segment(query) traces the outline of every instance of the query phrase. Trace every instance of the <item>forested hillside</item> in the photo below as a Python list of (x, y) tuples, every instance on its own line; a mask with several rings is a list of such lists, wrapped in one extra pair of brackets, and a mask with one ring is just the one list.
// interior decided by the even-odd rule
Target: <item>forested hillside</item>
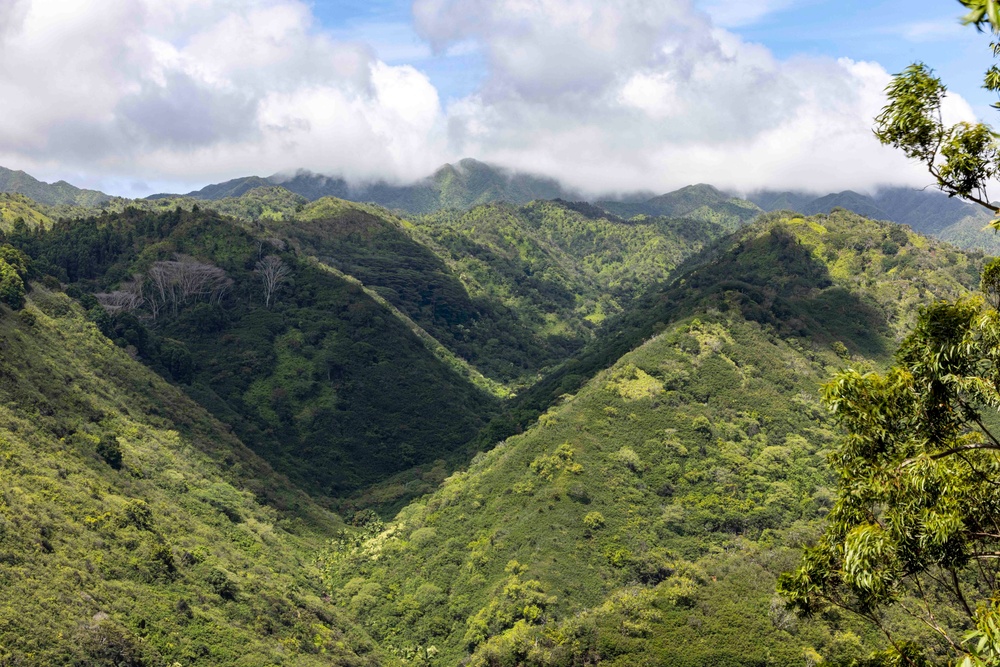
[[(22, 280), (9, 277), (0, 297), (23, 310), (0, 317), (10, 415), (7, 501), (8, 563), (34, 601), (42, 572), (58, 556), (77, 562), (51, 584), (63, 596), (86, 589), (71, 621), (44, 620), (46, 600), (7, 607), (12, 630), (0, 644), (12, 659), (37, 654), (64, 661), (206, 664), (259, 663), (557, 665), (581, 664), (746, 665), (808, 661), (847, 666), (882, 646), (882, 638), (848, 614), (798, 620), (773, 593), (776, 579), (819, 532), (834, 499), (827, 459), (838, 433), (819, 401), (818, 387), (839, 367), (884, 367), (922, 304), (975, 290), (984, 259), (894, 225), (842, 211), (808, 217), (781, 211), (747, 224), (756, 210), (704, 186), (659, 199), (657, 211), (625, 219), (594, 205), (560, 200), (485, 205), (407, 219), (374, 205), (325, 198), (312, 202), (270, 185), (204, 203), (190, 198), (110, 202), (102, 214), (71, 217), (15, 194), (5, 197), (2, 241), (26, 254), (0, 256)], [(153, 599), (149, 614), (108, 600)], [(924, 631), (890, 614), (885, 622), (916, 636)], [(46, 629), (32, 645), (19, 639), (33, 622)], [(46, 453), (28, 462), (29, 446)]]
[(46, 230), (17, 227), (8, 238), (33, 258), (36, 272), (68, 283), (106, 334), (165, 377), (173, 381), (234, 429), (249, 446), (300, 484), (319, 494), (336, 495), (416, 464), (452, 457), (496, 409), (495, 400), (445, 364), (403, 323), (354, 284), (294, 255), (278, 238), (254, 235), (232, 220), (201, 211), (156, 214), (129, 209), (122, 213), (62, 222)]
[(23, 171), (17, 171), (0, 167), (0, 193), (10, 193), (24, 195), (44, 205), (63, 205), (98, 206), (111, 200), (111, 196), (97, 191), (78, 188), (64, 181), (59, 181), (55, 183), (46, 183), (38, 180)]
[[(378, 641), (404, 651), (433, 645), (445, 665), (471, 654), (470, 664), (584, 664), (743, 665), (828, 660), (830, 664), (850, 664), (878, 646), (879, 637), (852, 617), (829, 615), (820, 623), (796, 620), (773, 594), (775, 578), (794, 564), (798, 547), (816, 535), (833, 500), (831, 476), (823, 461), (837, 434), (818, 400), (818, 385), (845, 363), (868, 368), (885, 364), (919, 304), (964, 293), (976, 285), (981, 261), (897, 227), (842, 212), (806, 219), (781, 215), (758, 223), (691, 260), (690, 271), (618, 324), (638, 346), (607, 367), (584, 356), (574, 371), (591, 379), (554, 402), (523, 435), (513, 435), (445, 482), (440, 491), (406, 508), (385, 525), (376, 520), (334, 542), (323, 561), (331, 594), (345, 612), (355, 615)], [(594, 349), (590, 358), (598, 361), (616, 353)]]
[(23, 309), (16, 311), (0, 304), (0, 606), (0, 663), (12, 665), (267, 665), (280, 663), (366, 665), (387, 664), (387, 657), (346, 619), (324, 602), (314, 561), (316, 551), (343, 522), (295, 487), (242, 444), (222, 422), (106, 339), (75, 302), (61, 292), (36, 285)]

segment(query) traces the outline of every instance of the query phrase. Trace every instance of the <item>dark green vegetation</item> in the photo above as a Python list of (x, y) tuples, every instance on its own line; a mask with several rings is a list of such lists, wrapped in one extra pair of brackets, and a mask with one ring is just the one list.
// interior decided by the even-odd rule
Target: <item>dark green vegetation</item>
[[(218, 188), (219, 198), (109, 202), (101, 214), (73, 218), (21, 197), (8, 196), (0, 259), (15, 288), (0, 317), (7, 411), (18, 416), (8, 441), (19, 457), (0, 464), (0, 474), (10, 476), (0, 540), (16, 540), (0, 565), (5, 597), (41, 601), (8, 605), (13, 630), (0, 641), (10, 660), (118, 664), (280, 664), (415, 664), (554, 665), (850, 664), (883, 645), (877, 631), (845, 612), (798, 620), (773, 593), (778, 575), (792, 569), (834, 505), (836, 477), (826, 463), (838, 434), (819, 400), (818, 386), (845, 363), (864, 369), (884, 367), (923, 303), (965, 295), (977, 286), (984, 258), (842, 210), (810, 217), (779, 211), (747, 224), (760, 210), (706, 186), (688, 188), (621, 215), (581, 202), (492, 203), (404, 219), (379, 206), (326, 197), (311, 202), (280, 187), (247, 182)], [(49, 566), (57, 572), (52, 596), (37, 594)], [(33, 624), (46, 629), (30, 647), (20, 639)], [(49, 611), (62, 602), (76, 610), (64, 622)], [(905, 619), (890, 614), (886, 622), (911, 634)], [(150, 612), (130, 601), (149, 597)], [(329, 599), (316, 598), (319, 577)]]
[[(477, 207), (464, 213), (445, 212), (416, 220), (415, 235), (428, 240), (474, 298), (500, 306), (504, 317), (543, 342), (542, 355), (537, 361), (510, 359), (511, 369), (498, 367), (499, 378), (511, 377), (515, 372), (536, 372), (586, 343), (608, 317), (621, 312), (636, 296), (665, 279), (682, 260), (731, 229), (725, 225), (686, 218), (647, 218), (625, 221), (585, 204), (556, 201), (536, 202), (520, 207), (498, 204)], [(477, 355), (503, 363), (513, 344), (484, 331), (485, 343)]]
[[(884, 607), (905, 612), (915, 621), (901, 632), (885, 628), (898, 653), (944, 660), (968, 652), (974, 664), (995, 664), (998, 609), (995, 602), (998, 504), (996, 477), (998, 466), (995, 414), (999, 403), (1000, 363), (996, 352), (1000, 335), (1000, 315), (997, 311), (997, 260), (983, 273), (989, 305), (980, 298), (936, 303), (922, 311), (918, 324), (897, 353), (897, 363), (884, 375), (844, 371), (826, 386), (824, 399), (848, 432), (833, 458), (841, 489), (851, 489), (839, 496), (822, 539), (806, 551), (800, 569), (781, 578), (781, 591), (799, 608), (810, 613), (832, 606), (852, 610), (878, 624)], [(904, 642), (915, 640), (916, 620), (934, 631), (909, 647)]]
[[(525, 434), (512, 436), (446, 481), (441, 490), (401, 511), (389, 524), (374, 521), (334, 542), (323, 563), (332, 596), (382, 644), (405, 656), (433, 646), (442, 665), (471, 654), (470, 664), (497, 665), (645, 664), (662, 665), (831, 663), (850, 664), (879, 644), (875, 631), (848, 614), (827, 613), (821, 622), (796, 620), (773, 594), (776, 577), (795, 563), (798, 548), (816, 536), (832, 503), (834, 478), (823, 463), (837, 436), (818, 400), (817, 386), (848, 358), (861, 365), (885, 363), (899, 333), (911, 327), (916, 304), (964, 294), (977, 283), (981, 261), (892, 226), (842, 212), (806, 219), (781, 214), (754, 225), (691, 260), (683, 277), (616, 324), (623, 332), (580, 357), (575, 372), (590, 379), (552, 403)], [(607, 368), (600, 360), (617, 355), (599, 348), (630, 346), (636, 336), (640, 345)]]
[[(299, 483), (320, 494), (337, 495), (417, 464), (449, 457), (473, 435), (495, 409), (493, 399), (443, 363), (400, 321), (355, 285), (285, 251), (281, 241), (256, 237), (231, 220), (203, 211), (156, 214), (129, 209), (125, 212), (62, 223), (43, 231), (18, 226), (9, 234), (12, 242), (33, 257), (36, 272), (72, 284), (104, 332), (231, 425), (245, 443)], [(260, 263), (271, 256), (288, 271), (269, 296)]]
[(23, 310), (0, 309), (0, 665), (161, 665), (386, 664), (374, 644), (320, 598), (319, 579), (311, 564), (316, 551), (340, 521), (278, 475), (205, 410), (109, 342), (70, 298), (36, 285)]
[[(833, 608), (851, 610), (882, 631), (892, 646), (882, 664), (957, 664), (974, 667), (1000, 664), (1000, 586), (997, 581), (998, 506), (997, 479), (1000, 468), (997, 412), (1000, 407), (1000, 361), (997, 354), (1000, 329), (1000, 260), (992, 259), (982, 270), (981, 296), (940, 301), (921, 309), (918, 322), (899, 348), (894, 365), (883, 374), (844, 370), (824, 387), (824, 399), (847, 432), (831, 459), (838, 476), (838, 496), (823, 534), (804, 554), (798, 569), (781, 577), (779, 589), (791, 605), (807, 615)], [(1000, 172), (1000, 144), (991, 127), (981, 123), (943, 124), (941, 110), (946, 88), (924, 63), (915, 63), (894, 77), (886, 90), (889, 102), (876, 119), (875, 136), (925, 167), (941, 190), (1000, 215), (988, 192)], [(991, 0), (960, 0), (970, 11), (962, 22), (1000, 34), (1000, 7)], [(1000, 67), (994, 65), (985, 72), (984, 88), (1000, 94)], [(891, 613), (912, 619), (909, 628), (896, 627), (885, 619)], [(1000, 56), (1000, 43), (990, 44), (994, 57)], [(989, 225), (1000, 230), (996, 218)]]

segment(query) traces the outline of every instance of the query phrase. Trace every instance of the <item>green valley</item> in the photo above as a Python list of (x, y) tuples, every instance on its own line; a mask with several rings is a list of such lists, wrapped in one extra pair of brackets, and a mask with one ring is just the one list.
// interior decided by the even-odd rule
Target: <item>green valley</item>
[[(93, 664), (727, 665), (858, 664), (886, 644), (874, 627), (845, 612), (800, 619), (775, 592), (776, 583), (820, 533), (836, 498), (828, 457), (838, 444), (838, 428), (820, 401), (819, 386), (841, 368), (884, 369), (924, 304), (974, 293), (986, 257), (841, 209), (811, 216), (758, 210), (706, 187), (691, 188), (628, 220), (595, 205), (559, 200), (490, 204), (406, 217), (377, 206), (327, 197), (310, 202), (268, 185), (207, 202), (189, 198), (110, 202), (101, 213), (72, 216), (15, 194), (4, 200), (9, 292), (0, 320), (6, 413), (1, 580), (10, 594), (0, 643), (5, 661)], [(891, 612), (883, 623), (930, 643), (928, 633)], [(56, 567), (50, 594), (42, 592), (45, 570)]]
[[(892, 226), (841, 213), (811, 218), (772, 216), (692, 259), (692, 268), (642, 311), (644, 341), (606, 369), (594, 362), (595, 373), (580, 389), (556, 398), (525, 433), (511, 436), (444, 482), (442, 488), (385, 523), (375, 520), (335, 541), (324, 560), (331, 595), (382, 643), (405, 651), (432, 644), (448, 665), (471, 653), (471, 665), (570, 665), (577, 664), (722, 665), (789, 664), (810, 656), (836, 664), (851, 664), (879, 644), (877, 635), (849, 615), (824, 617), (824, 623), (797, 621), (774, 595), (775, 578), (794, 564), (798, 548), (815, 535), (832, 503), (832, 479), (823, 462), (837, 435), (818, 399), (818, 385), (843, 363), (872, 367), (884, 364), (919, 303), (962, 295), (975, 286), (981, 261)], [(953, 253), (948, 262), (937, 262), (937, 253)]]

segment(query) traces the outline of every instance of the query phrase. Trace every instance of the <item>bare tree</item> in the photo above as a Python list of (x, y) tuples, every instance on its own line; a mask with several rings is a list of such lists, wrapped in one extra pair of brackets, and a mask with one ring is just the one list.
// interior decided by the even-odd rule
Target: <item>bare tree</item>
[(188, 256), (178, 255), (176, 263), (176, 279), (179, 289), (179, 296), (182, 303), (186, 303), (189, 298), (205, 298), (211, 302), (221, 300), (221, 296), (232, 286), (232, 280), (227, 277), (224, 270), (211, 264), (199, 262)]
[(265, 307), (269, 309), (272, 298), (275, 292), (280, 285), (287, 280), (290, 274), (290, 270), (279, 257), (273, 255), (269, 255), (256, 263), (255, 271), (260, 277), (263, 284), (265, 303)]
[(204, 299), (218, 304), (234, 283), (225, 273), (223, 269), (210, 264), (199, 262), (188, 256), (178, 255), (174, 261), (162, 261), (154, 263), (148, 274), (152, 287), (149, 301), (154, 320), (162, 308), (169, 305), (176, 315), (179, 306), (187, 303), (189, 299)]
[(174, 262), (155, 262), (148, 273), (152, 288), (150, 303), (151, 310), (154, 321), (158, 318), (160, 310), (168, 304), (176, 301), (174, 278), (175, 271)]
[(133, 312), (139, 308), (143, 303), (142, 299), (132, 292), (124, 290), (118, 290), (108, 293), (98, 293), (94, 295), (97, 300), (108, 313), (113, 315), (119, 312)]

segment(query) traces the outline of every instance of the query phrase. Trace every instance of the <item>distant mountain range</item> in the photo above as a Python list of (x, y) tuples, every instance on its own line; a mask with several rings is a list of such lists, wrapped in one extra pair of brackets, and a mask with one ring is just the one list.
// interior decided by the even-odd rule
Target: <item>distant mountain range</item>
[[(551, 178), (516, 172), (471, 159), (464, 159), (455, 164), (446, 164), (427, 177), (412, 184), (400, 185), (382, 181), (362, 185), (352, 184), (342, 178), (301, 170), (293, 174), (276, 174), (268, 177), (250, 176), (210, 185), (183, 195), (162, 193), (145, 199), (166, 204), (163, 200), (182, 198), (215, 202), (235, 200), (266, 187), (269, 193), (285, 191), (283, 197), (315, 201), (324, 197), (371, 203), (408, 215), (424, 215), (447, 209), (466, 210), (478, 205), (501, 201), (520, 206), (535, 200), (584, 201), (624, 220), (638, 216), (707, 218), (718, 215), (748, 221), (761, 212), (793, 210), (810, 216), (840, 208), (871, 218), (906, 224), (918, 232), (946, 240), (964, 248), (1000, 253), (1000, 240), (983, 231), (991, 216), (975, 205), (951, 198), (933, 189), (884, 188), (870, 195), (847, 190), (822, 196), (798, 191), (763, 190), (740, 196), (702, 183), (657, 196), (635, 193), (612, 199), (589, 198)], [(64, 181), (46, 184), (23, 172), (0, 168), (0, 193), (19, 193), (48, 206), (103, 207), (119, 199), (97, 191), (77, 188)]]
[[(978, 233), (989, 220), (989, 215), (977, 206), (948, 197), (934, 189), (884, 188), (871, 195), (848, 191), (823, 195), (798, 191), (761, 190), (741, 197), (706, 184), (691, 185), (672, 192), (651, 197), (638, 193), (611, 199), (590, 199), (552, 179), (507, 170), (472, 159), (465, 159), (454, 165), (444, 165), (427, 178), (410, 185), (395, 185), (384, 181), (361, 186), (353, 185), (341, 178), (300, 171), (293, 175), (276, 174), (267, 178), (252, 176), (211, 185), (184, 196), (208, 201), (237, 197), (257, 188), (279, 186), (312, 201), (327, 196), (353, 201), (375, 203), (390, 209), (411, 214), (425, 214), (444, 209), (464, 210), (480, 204), (502, 201), (518, 205), (539, 199), (585, 200), (614, 215), (627, 219), (638, 215), (676, 217), (688, 215), (703, 207), (733, 209), (728, 212), (741, 218), (748, 218), (761, 211), (792, 210), (808, 215), (827, 213), (838, 207), (870, 218), (906, 224), (918, 232), (984, 250), (1000, 251), (1000, 245), (988, 235)], [(150, 198), (161, 198), (178, 196), (164, 194)]]
[[(321, 175), (302, 170), (292, 175), (276, 174), (266, 178), (251, 176), (211, 185), (184, 195), (195, 199), (212, 200), (237, 197), (260, 187), (280, 186), (311, 201), (330, 196), (351, 201), (375, 203), (390, 209), (415, 214), (431, 213), (443, 209), (465, 210), (476, 205), (501, 201), (519, 205), (540, 199), (581, 199), (581, 194), (562, 187), (556, 180), (506, 170), (471, 159), (464, 159), (454, 165), (446, 163), (430, 176), (410, 185), (396, 185), (383, 181), (362, 185), (352, 185), (342, 178)], [(169, 194), (158, 194), (149, 198), (158, 199), (177, 196)]]
[(978, 206), (951, 198), (935, 190), (920, 190), (896, 187), (883, 189), (872, 195), (866, 195), (851, 191), (829, 194), (821, 197), (795, 192), (759, 191), (746, 197), (766, 211), (787, 209), (810, 215), (829, 212), (833, 209), (839, 207), (873, 219), (888, 220), (908, 225), (916, 231), (930, 236), (939, 236), (948, 228), (969, 218), (988, 220), (990, 216)]
[(59, 181), (55, 183), (46, 183), (38, 180), (23, 171), (16, 171), (0, 167), (0, 193), (22, 194), (39, 203), (54, 206), (67, 205), (98, 206), (109, 201), (114, 197), (98, 191), (78, 188), (64, 181)]

